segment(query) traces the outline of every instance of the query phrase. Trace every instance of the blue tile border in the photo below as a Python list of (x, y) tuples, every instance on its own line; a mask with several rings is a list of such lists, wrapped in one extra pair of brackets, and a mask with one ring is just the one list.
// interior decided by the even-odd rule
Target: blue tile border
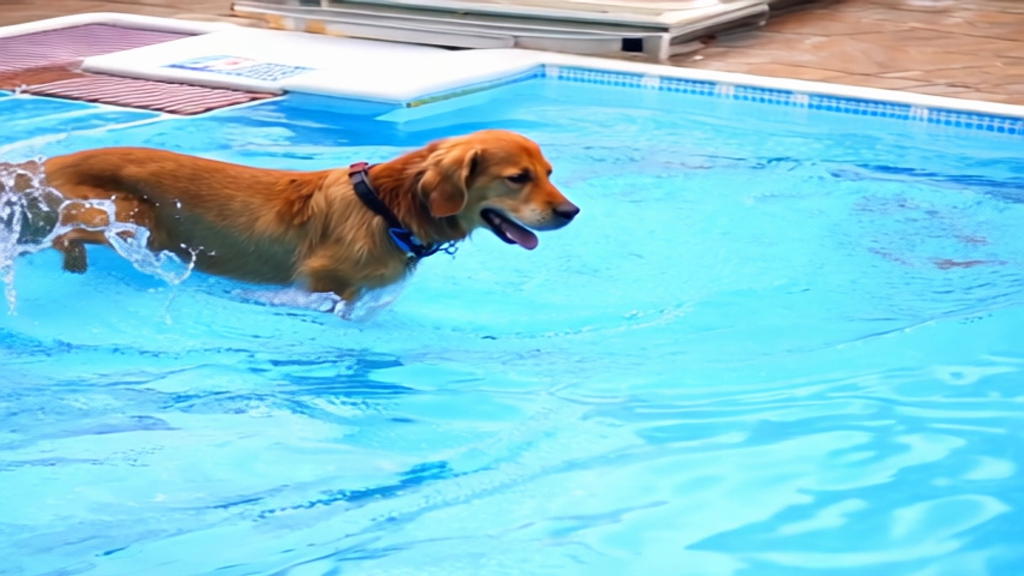
[(779, 89), (727, 84), (717, 82), (573, 67), (544, 65), (542, 77), (555, 80), (679, 93), (845, 114), (894, 119), (1018, 136), (1024, 136), (1024, 118), (1003, 116), (848, 97), (806, 93)]

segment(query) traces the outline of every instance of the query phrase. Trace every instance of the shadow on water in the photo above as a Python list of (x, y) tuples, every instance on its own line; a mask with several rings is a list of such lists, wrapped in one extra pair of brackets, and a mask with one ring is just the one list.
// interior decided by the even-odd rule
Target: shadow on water
[[(322, 491), (322, 497), (289, 506), (261, 510), (255, 516), (261, 520), (280, 513), (324, 507), (339, 503), (358, 505), (367, 501), (390, 498), (429, 483), (445, 480), (472, 473), (456, 473), (447, 461), (437, 461), (418, 464), (407, 470), (398, 474), (396, 482), (357, 489), (331, 489)], [(224, 508), (244, 504), (250, 504), (262, 499), (258, 498), (214, 506), (214, 508)]]
[(0, 375), (0, 422), (5, 436), (0, 449), (13, 451), (47, 439), (132, 432), (175, 430), (176, 415), (234, 415), (271, 410), (334, 425), (344, 425), (356, 414), (374, 415), (380, 412), (379, 405), (419, 393), (414, 387), (374, 379), (375, 372), (404, 366), (400, 357), (362, 348), (331, 348), (297, 360), (289, 351), (261, 351), (250, 348), (217, 347), (171, 352), (152, 351), (118, 345), (84, 345), (30, 337), (7, 329), (0, 329), (0, 363), (6, 367)]

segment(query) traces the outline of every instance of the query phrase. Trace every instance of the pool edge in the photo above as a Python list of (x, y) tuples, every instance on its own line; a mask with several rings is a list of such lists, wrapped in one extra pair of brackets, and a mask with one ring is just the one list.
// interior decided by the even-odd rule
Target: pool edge
[[(832, 83), (691, 68), (543, 51), (510, 48), (506, 49), (483, 49), (449, 52), (452, 63), (463, 59), (459, 54), (471, 54), (478, 65), (492, 62), (496, 68), (509, 68), (511, 63), (515, 69), (498, 78), (463, 77), (458, 85), (451, 85), (442, 90), (423, 90), (420, 94), (406, 89), (389, 96), (352, 95), (343, 91), (322, 87), (315, 92), (322, 95), (395, 103), (408, 107), (457, 97), (468, 92), (476, 92), (513, 81), (534, 67), (558, 66), (636, 75), (654, 80), (660, 78), (709, 82), (724, 86), (786, 91), (795, 94), (827, 96), (880, 103), (901, 104), (925, 110), (953, 111), (1024, 120), (1024, 105), (1008, 104), (923, 94), (898, 90), (863, 87)], [(205, 34), (247, 28), (233, 23), (199, 21), (108, 12), (96, 12), (64, 16), (0, 28), (0, 37), (10, 36), (79, 25), (100, 23), (197, 34)], [(217, 82), (221, 87), (245, 90), (247, 85), (233, 86), (230, 77)], [(196, 78), (196, 85), (205, 85), (210, 78)], [(280, 91), (306, 92), (280, 85)], [(294, 33), (267, 29), (267, 33), (295, 34)]]

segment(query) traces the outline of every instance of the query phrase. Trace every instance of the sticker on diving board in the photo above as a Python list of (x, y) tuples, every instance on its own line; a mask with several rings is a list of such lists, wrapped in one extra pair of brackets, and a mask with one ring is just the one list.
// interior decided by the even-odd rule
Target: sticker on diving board
[(315, 70), (314, 68), (265, 62), (242, 57), (217, 55), (200, 57), (165, 65), (165, 67), (243, 77), (253, 79), (273, 82)]

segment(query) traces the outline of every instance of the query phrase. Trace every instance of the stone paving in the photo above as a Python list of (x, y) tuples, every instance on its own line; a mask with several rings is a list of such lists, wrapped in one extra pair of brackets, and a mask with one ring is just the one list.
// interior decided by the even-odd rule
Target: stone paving
[[(766, 26), (758, 30), (709, 39), (701, 50), (673, 58), (672, 65), (829, 82), (1024, 105), (1024, 0), (839, 0), (810, 4), (773, 17)], [(232, 17), (229, 0), (0, 0), (0, 25), (20, 23), (67, 14), (104, 11), (206, 20), (229, 20), (237, 23), (260, 26), (258, 22)]]
[(674, 59), (674, 65), (839, 83), (1024, 105), (1024, 2), (1015, 0), (958, 0), (954, 2), (915, 0), (846, 0), (778, 16), (756, 32), (719, 38), (700, 51)]

